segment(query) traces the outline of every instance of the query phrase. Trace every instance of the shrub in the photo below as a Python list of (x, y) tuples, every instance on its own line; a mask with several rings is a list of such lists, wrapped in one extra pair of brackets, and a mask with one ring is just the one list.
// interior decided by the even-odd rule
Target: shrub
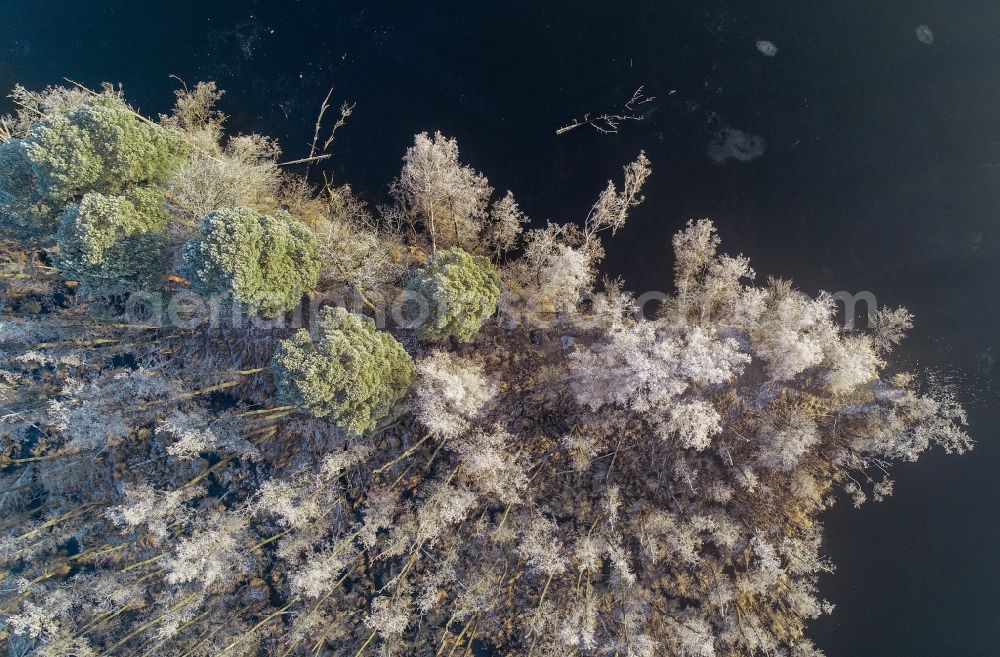
[(288, 213), (280, 211), (272, 215), (262, 215), (249, 208), (241, 207), (214, 211), (205, 216), (199, 228), (200, 237), (191, 240), (183, 247), (183, 273), (201, 294), (228, 293), (235, 301), (254, 307), (262, 316), (271, 317), (296, 307), (303, 293), (316, 285), (321, 267), (314, 234), (305, 226), (295, 221)]
[(279, 346), (271, 364), (281, 402), (294, 405), (317, 417), (331, 416), (343, 429), (356, 434), (374, 428), (378, 421), (388, 416), (393, 407), (408, 390), (414, 374), (414, 363), (400, 344), (388, 333), (377, 331), (373, 320), (364, 316), (350, 313), (342, 308), (331, 308), (323, 311), (317, 339), (313, 340), (307, 330), (300, 330)]
[(420, 328), (421, 335), (428, 339), (444, 339), (451, 335), (466, 343), (479, 330), (483, 323), (495, 310), (501, 289), (499, 280), (494, 273), (488, 259), (481, 256), (473, 256), (457, 247), (433, 255), (416, 273), (408, 288), (429, 304), (429, 316)]
[(56, 239), (61, 249), (55, 264), (62, 275), (79, 281), (89, 294), (108, 295), (136, 289), (160, 287), (165, 268), (166, 242), (163, 235), (166, 219), (163, 195), (150, 188), (135, 188), (120, 196), (108, 196), (94, 192), (86, 194), (80, 203), (68, 206), (62, 214)]
[(196, 219), (219, 208), (250, 207), (266, 213), (276, 206), (282, 174), (276, 162), (280, 152), (276, 142), (259, 135), (242, 135), (229, 139), (224, 149), (214, 143), (211, 150), (195, 151), (185, 166), (171, 176), (165, 185), (173, 204), (182, 212)]

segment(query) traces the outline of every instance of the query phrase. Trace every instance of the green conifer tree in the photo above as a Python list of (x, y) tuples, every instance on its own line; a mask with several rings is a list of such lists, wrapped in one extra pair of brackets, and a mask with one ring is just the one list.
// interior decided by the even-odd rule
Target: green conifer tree
[(191, 282), (194, 288), (202, 294), (229, 294), (235, 301), (253, 308), (265, 317), (272, 317), (295, 307), (304, 293), (316, 285), (321, 263), (314, 234), (308, 227), (296, 221), (286, 212), (280, 211), (272, 215), (262, 215), (251, 209), (244, 207), (214, 211), (205, 216), (199, 228), (200, 237), (187, 242), (182, 251), (183, 264), (182, 272)]
[(494, 313), (501, 290), (500, 283), (488, 258), (472, 255), (457, 247), (436, 253), (415, 274), (409, 286), (409, 291), (426, 303), (429, 315), (420, 327), (421, 336), (428, 339), (444, 339), (451, 335), (466, 343), (480, 328), (484, 321)]
[(162, 193), (153, 188), (133, 188), (120, 196), (109, 196), (94, 192), (87, 193), (79, 204), (68, 205), (62, 214), (56, 238), (60, 250), (55, 264), (62, 275), (80, 282), (86, 293), (103, 296), (141, 289), (159, 289), (162, 285), (166, 266), (167, 244), (163, 233), (167, 220)]
[(188, 146), (179, 135), (154, 123), (146, 122), (128, 108), (118, 96), (107, 93), (95, 97), (68, 112), (47, 117), (33, 126), (28, 134), (0, 145), (0, 222), (16, 237), (44, 237), (52, 234), (59, 225), (59, 215), (67, 205), (79, 202), (84, 195), (94, 191), (104, 195), (117, 195), (127, 188), (161, 184), (187, 160)]
[(281, 402), (294, 405), (317, 417), (331, 416), (345, 430), (358, 434), (375, 427), (378, 421), (388, 416), (397, 402), (407, 393), (414, 374), (414, 362), (395, 338), (386, 332), (377, 331), (373, 319), (339, 308), (324, 309), (316, 341), (303, 329), (280, 344), (271, 364)]
[(53, 210), (38, 190), (35, 184), (33, 171), (24, 149), (24, 142), (20, 139), (13, 139), (8, 142), (0, 143), (0, 224), (8, 235), (18, 239), (22, 239), (54, 233), (58, 225), (58, 210), (63, 206), (59, 205)]

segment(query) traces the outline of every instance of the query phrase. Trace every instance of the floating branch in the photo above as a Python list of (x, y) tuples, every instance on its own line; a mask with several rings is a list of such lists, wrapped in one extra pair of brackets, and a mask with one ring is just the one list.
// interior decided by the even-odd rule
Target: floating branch
[(640, 121), (647, 115), (639, 110), (640, 107), (654, 101), (655, 97), (643, 95), (644, 84), (636, 90), (628, 101), (623, 104), (617, 113), (607, 113), (596, 116), (592, 116), (588, 113), (555, 131), (558, 136), (575, 129), (584, 126), (589, 126), (602, 134), (616, 134), (622, 122), (627, 121)]

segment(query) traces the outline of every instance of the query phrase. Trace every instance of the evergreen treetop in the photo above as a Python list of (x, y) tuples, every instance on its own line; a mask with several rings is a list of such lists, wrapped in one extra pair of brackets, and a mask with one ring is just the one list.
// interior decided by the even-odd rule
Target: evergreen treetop
[(316, 285), (321, 264), (314, 234), (309, 228), (293, 219), (287, 212), (279, 211), (269, 216), (245, 207), (215, 210), (205, 216), (198, 230), (198, 236), (187, 243), (182, 250), (182, 271), (197, 291), (207, 295), (222, 293), (228, 294), (237, 302), (254, 308), (264, 317), (271, 317), (296, 307), (304, 293)]
[(455, 247), (433, 255), (414, 275), (409, 290), (417, 296), (418, 303), (425, 303), (429, 315), (420, 327), (421, 336), (428, 339), (445, 339), (451, 335), (463, 342), (468, 342), (481, 327), (485, 320), (495, 312), (501, 289), (500, 283), (488, 258), (481, 256), (474, 256), (459, 248)]
[(339, 426), (352, 433), (360, 433), (374, 428), (377, 422), (389, 415), (394, 405), (406, 394), (414, 374), (413, 360), (389, 333), (377, 331), (373, 319), (339, 308), (324, 309), (316, 340), (312, 338), (307, 330), (300, 330), (280, 344), (271, 365), (281, 402), (294, 405), (316, 417), (330, 416)]

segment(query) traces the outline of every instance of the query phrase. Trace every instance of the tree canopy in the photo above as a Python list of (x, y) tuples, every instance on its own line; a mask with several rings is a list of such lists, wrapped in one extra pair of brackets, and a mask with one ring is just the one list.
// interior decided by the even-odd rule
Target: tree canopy
[(485, 320), (495, 312), (501, 290), (499, 278), (493, 273), (491, 262), (483, 256), (473, 256), (461, 249), (454, 247), (431, 256), (423, 266), (416, 270), (409, 287), (421, 315), (426, 315), (419, 327), (421, 335), (428, 339), (443, 339), (452, 336), (466, 343), (479, 330)]
[(321, 266), (315, 236), (309, 228), (293, 219), (287, 212), (277, 211), (270, 215), (261, 214), (248, 207), (215, 210), (203, 218), (197, 236), (184, 246), (182, 271), (196, 289), (205, 295), (222, 294), (230, 295), (233, 300), (254, 309), (267, 318), (296, 307), (304, 293), (316, 285)]
[(57, 268), (63, 276), (79, 281), (89, 294), (108, 295), (134, 290), (157, 290), (161, 288), (166, 269), (167, 246), (164, 234), (167, 219), (162, 192), (149, 188), (132, 188), (121, 196), (108, 196), (95, 192), (86, 193), (79, 203), (67, 206), (61, 215), (56, 240), (60, 249), (56, 260)]
[[(175, 111), (155, 122), (135, 115), (113, 89), (96, 96), (81, 89), (14, 90), (19, 112), (0, 121), (0, 311), (0, 398), (0, 637), (11, 654), (43, 657), (253, 655), (361, 657), (490, 654), (534, 657), (819, 656), (804, 634), (809, 620), (833, 610), (818, 592), (819, 576), (832, 568), (823, 552), (821, 515), (845, 492), (856, 505), (892, 494), (891, 460), (913, 460), (934, 446), (959, 454), (971, 447), (964, 411), (949, 386), (923, 372), (903, 373), (893, 352), (914, 320), (904, 308), (877, 310), (867, 327), (840, 326), (831, 294), (807, 295), (779, 278), (759, 283), (746, 257), (726, 255), (711, 220), (677, 222), (674, 289), (650, 317), (619, 281), (598, 283), (605, 235), (614, 235), (639, 208), (652, 165), (642, 152), (600, 191), (590, 211), (573, 223), (531, 223), (510, 192), (493, 202), (487, 178), (459, 161), (455, 139), (418, 134), (385, 204), (370, 209), (348, 186), (279, 170), (277, 144), (262, 135), (227, 136), (213, 84), (179, 90)], [(203, 296), (233, 303), (224, 317)], [(409, 302), (423, 323), (395, 311)]]
[(300, 330), (279, 345), (271, 365), (276, 381), (278, 398), (281, 402), (294, 405), (317, 417), (331, 417), (339, 426), (352, 433), (360, 433), (374, 428), (378, 422), (388, 416), (394, 406), (408, 391), (414, 372), (413, 360), (390, 334), (376, 330), (373, 319), (338, 308), (324, 309), (315, 340), (306, 329)]
[(91, 96), (83, 92), (61, 94), (61, 106), (23, 105), (41, 114), (42, 120), (32, 124), (27, 132), (0, 145), (0, 221), (21, 235), (46, 236), (56, 229), (56, 217), (66, 205), (78, 201), (88, 193), (116, 194), (130, 186), (160, 185), (183, 165), (189, 152), (188, 144), (175, 132), (144, 119), (131, 110), (117, 93), (107, 88), (104, 93)]

